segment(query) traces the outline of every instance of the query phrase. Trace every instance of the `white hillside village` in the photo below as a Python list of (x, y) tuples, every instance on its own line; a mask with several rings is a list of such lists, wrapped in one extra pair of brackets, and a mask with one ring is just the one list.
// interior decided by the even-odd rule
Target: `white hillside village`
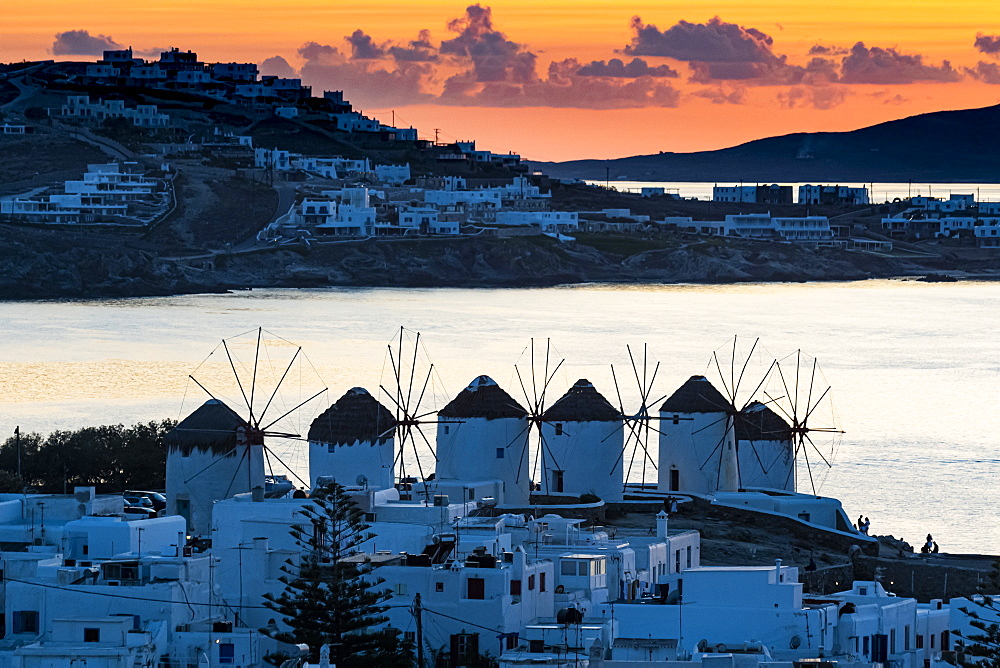
[[(964, 600), (920, 602), (893, 594), (890, 581), (840, 579), (852, 557), (878, 550), (877, 540), (848, 520), (837, 499), (816, 495), (812, 482), (824, 466), (825, 440), (842, 432), (823, 416), (828, 387), (811, 360), (799, 353), (773, 362), (764, 376), (733, 384), (729, 368), (716, 379), (695, 375), (654, 404), (645, 356), (629, 370), (639, 382), (640, 405), (621, 405), (621, 387), (598, 388), (585, 379), (557, 388), (545, 346), (545, 369), (517, 367), (522, 400), (484, 374), (433, 410), (422, 404), (432, 369), (403, 362), (418, 357), (402, 331), (392, 356), (393, 378), (374, 393), (356, 386), (330, 402), (313, 398), (277, 407), (285, 377), (298, 374), (299, 352), (278, 364), (277, 382), (236, 374), (248, 397), (240, 404), (213, 395), (184, 416), (167, 438), (165, 509), (139, 517), (128, 514), (124, 499), (80, 487), (65, 495), (7, 494), (0, 496), (2, 631), (0, 665), (16, 667), (261, 666), (267, 656), (284, 655), (284, 665), (329, 665), (339, 648), (279, 641), (291, 628), (274, 607), (293, 575), (313, 572), (318, 541), (334, 546), (337, 561), (384, 596), (384, 612), (374, 627), (412, 643), (423, 666), (476, 666), (487, 655), (500, 666), (787, 668), (822, 666), (925, 668), (953, 660), (962, 647), (954, 632), (969, 633)], [(710, 515), (769, 525), (842, 550), (843, 563), (819, 567), (793, 552), (769, 565), (702, 565), (702, 534), (676, 525), (687, 518)], [(330, 508), (331, 499), (349, 509), (363, 530), (338, 546), (334, 525), (316, 524), (316, 508)], [(275, 441), (293, 436), (309, 470), (274, 475)], [(286, 433), (283, 418), (310, 403), (317, 403), (306, 434)], [(788, 397), (772, 393), (779, 376), (816, 387), (816, 394)], [(276, 361), (258, 345), (253, 357), (233, 364), (233, 372)], [(747, 368), (733, 343), (733, 358), (719, 367)]]

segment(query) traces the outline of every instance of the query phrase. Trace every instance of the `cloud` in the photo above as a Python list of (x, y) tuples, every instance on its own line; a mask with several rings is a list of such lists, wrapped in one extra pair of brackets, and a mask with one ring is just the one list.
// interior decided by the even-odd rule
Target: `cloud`
[(811, 46), (807, 55), (820, 56), (834, 56), (845, 55), (849, 52), (846, 48), (835, 46), (826, 46), (818, 44)]
[(379, 62), (365, 59), (357, 60), (348, 58), (335, 47), (308, 41), (298, 49), (298, 53), (305, 61), (300, 71), (300, 76), (314, 86), (332, 90), (344, 90), (348, 99), (357, 107), (385, 106), (428, 103), (435, 97), (424, 91), (433, 76), (432, 68), (426, 63), (400, 63), (392, 70), (379, 66)]
[(505, 35), (493, 28), (491, 8), (475, 4), (466, 8), (466, 15), (448, 22), (448, 30), (458, 34), (454, 39), (442, 41), (439, 49), (440, 53), (454, 56), (471, 61), (475, 80), (479, 82), (495, 82), (506, 81), (518, 83), (528, 83), (536, 80), (536, 55), (524, 49), (522, 45), (507, 39)]
[(746, 96), (746, 91), (743, 87), (732, 89), (727, 91), (720, 87), (714, 88), (707, 88), (694, 91), (692, 95), (710, 100), (714, 104), (744, 104)]
[(995, 57), (1000, 57), (1000, 36), (988, 35), (981, 33), (977, 33), (974, 46), (980, 52), (991, 55)]
[(70, 30), (56, 34), (52, 47), (52, 54), (57, 55), (103, 55), (103, 50), (115, 50), (124, 48), (111, 37), (103, 35), (91, 35), (88, 30)]
[(260, 71), (262, 75), (277, 76), (283, 78), (295, 78), (296, 72), (292, 66), (280, 54), (266, 59), (260, 64)]
[(385, 56), (385, 49), (381, 46), (377, 45), (372, 38), (360, 29), (356, 29), (350, 36), (346, 36), (345, 40), (349, 42), (351, 46), (351, 58), (357, 60), (372, 60), (379, 59)]
[(656, 26), (644, 24), (639, 16), (634, 16), (631, 23), (634, 33), (631, 43), (624, 48), (623, 52), (630, 55), (671, 57), (678, 60), (717, 63), (768, 63), (776, 58), (771, 50), (773, 39), (759, 30), (725, 22), (717, 16), (702, 24), (682, 21), (662, 32)]
[(643, 76), (648, 76), (660, 78), (675, 78), (679, 76), (678, 72), (667, 65), (651, 66), (643, 59), (635, 58), (627, 64), (620, 59), (614, 58), (608, 61), (594, 61), (579, 68), (576, 73), (579, 76), (594, 76), (624, 78), (637, 78)]
[(964, 68), (967, 74), (975, 79), (988, 84), (1000, 84), (1000, 66), (995, 63), (990, 63), (979, 61), (974, 68)]
[(784, 108), (789, 109), (800, 107), (811, 107), (818, 110), (828, 110), (838, 106), (844, 102), (848, 94), (847, 88), (840, 86), (793, 86), (786, 90), (779, 92), (777, 96), (779, 101)]
[(426, 29), (420, 31), (416, 40), (410, 41), (408, 46), (406, 47), (396, 45), (389, 47), (388, 52), (396, 61), (419, 62), (433, 62), (438, 60), (437, 49), (430, 41), (430, 32)]
[(899, 53), (895, 48), (865, 47), (864, 42), (857, 42), (841, 62), (841, 79), (844, 83), (863, 84), (908, 84), (918, 82), (954, 82), (961, 79), (960, 73), (953, 68), (948, 60), (937, 66), (924, 64), (921, 55), (917, 54), (912, 55)]

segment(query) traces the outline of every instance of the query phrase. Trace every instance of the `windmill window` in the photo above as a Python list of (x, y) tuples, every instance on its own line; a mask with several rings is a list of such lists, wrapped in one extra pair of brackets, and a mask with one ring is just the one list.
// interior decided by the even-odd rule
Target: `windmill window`
[(444, 590), (444, 583), (442, 582), (436, 582), (435, 585), (435, 591), (438, 592), (443, 592)]
[(499, 459), (503, 459), (505, 456), (505, 449), (503, 448), (497, 448), (496, 451), (496, 458)]
[(100, 628), (83, 628), (83, 641), (86, 643), (96, 643), (100, 642)]
[(555, 426), (555, 435), (558, 436), (563, 435), (564, 431), (563, 430), (563, 424), (561, 423), (557, 423), (553, 426)]
[(444, 425), (443, 428), (443, 433), (446, 435), (450, 433), (450, 425)]

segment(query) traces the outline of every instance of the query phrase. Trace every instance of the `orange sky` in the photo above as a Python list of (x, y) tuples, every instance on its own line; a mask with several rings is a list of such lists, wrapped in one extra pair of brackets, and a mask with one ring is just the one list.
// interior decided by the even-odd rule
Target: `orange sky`
[[(395, 109), (397, 124), (418, 126), (422, 136), (476, 139), (482, 148), (516, 152), (533, 159), (607, 158), (641, 153), (719, 148), (759, 137), (798, 131), (843, 130), (932, 110), (983, 106), (1000, 102), (1000, 47), (975, 48), (977, 34), (1000, 35), (1000, 16), (985, 0), (844, 0), (813, 4), (787, 0), (745, 2), (692, 0), (681, 6), (643, 0), (496, 0), (480, 4), (492, 11), (486, 23), (475, 23), (461, 1), (337, 3), (326, 0), (284, 0), (279, 3), (250, 0), (144, 0), (140, 2), (67, 3), (62, 0), (7, 1), (0, 36), (0, 61), (43, 58), (89, 60), (94, 55), (52, 52), (56, 34), (77, 29), (143, 50), (175, 46), (195, 50), (206, 61), (258, 61), (280, 55), (318, 91), (340, 87), (358, 107), (389, 122), (388, 110)], [(574, 70), (584, 64), (617, 58), (627, 63), (638, 56), (647, 67), (669, 66), (678, 76), (624, 77), (583, 76)], [(427, 28), (434, 60), (403, 64), (388, 55), (391, 46), (405, 47)], [(828, 73), (798, 80), (815, 44), (840, 50), (820, 56), (829, 60)], [(378, 57), (356, 60), (345, 38), (359, 28), (370, 38)], [(629, 24), (633, 15), (655, 28), (650, 42), (634, 42), (639, 33)], [(859, 41), (867, 47), (849, 74), (845, 51)], [(331, 47), (307, 61), (297, 50), (308, 41)], [(650, 97), (634, 103), (622, 101), (629, 87), (643, 86)], [(719, 73), (736, 66), (754, 69), (752, 78)], [(447, 28), (448, 21), (464, 17), (467, 35)], [(476, 60), (479, 47), (498, 49), (488, 58)], [(453, 48), (439, 50), (443, 40), (457, 40)], [(730, 46), (743, 55), (720, 55)], [(966, 72), (981, 63), (977, 78)], [(561, 75), (548, 72), (554, 60)], [(384, 76), (369, 78), (366, 73), (379, 70)], [(531, 63), (530, 75), (517, 64)], [(621, 52), (630, 43), (634, 53)]]

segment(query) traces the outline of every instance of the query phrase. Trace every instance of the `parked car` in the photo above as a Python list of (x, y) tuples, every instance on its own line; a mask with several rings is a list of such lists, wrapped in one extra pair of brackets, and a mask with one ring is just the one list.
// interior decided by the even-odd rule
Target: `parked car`
[(125, 496), (140, 496), (148, 499), (151, 503), (154, 510), (160, 511), (166, 508), (167, 502), (166, 497), (162, 492), (148, 491), (137, 491), (131, 490), (125, 492)]
[(138, 505), (125, 505), (123, 512), (127, 519), (147, 519), (156, 517), (157, 512), (151, 508)]
[(126, 492), (123, 497), (127, 506), (142, 507), (155, 510), (152, 500), (144, 496), (132, 493)]

